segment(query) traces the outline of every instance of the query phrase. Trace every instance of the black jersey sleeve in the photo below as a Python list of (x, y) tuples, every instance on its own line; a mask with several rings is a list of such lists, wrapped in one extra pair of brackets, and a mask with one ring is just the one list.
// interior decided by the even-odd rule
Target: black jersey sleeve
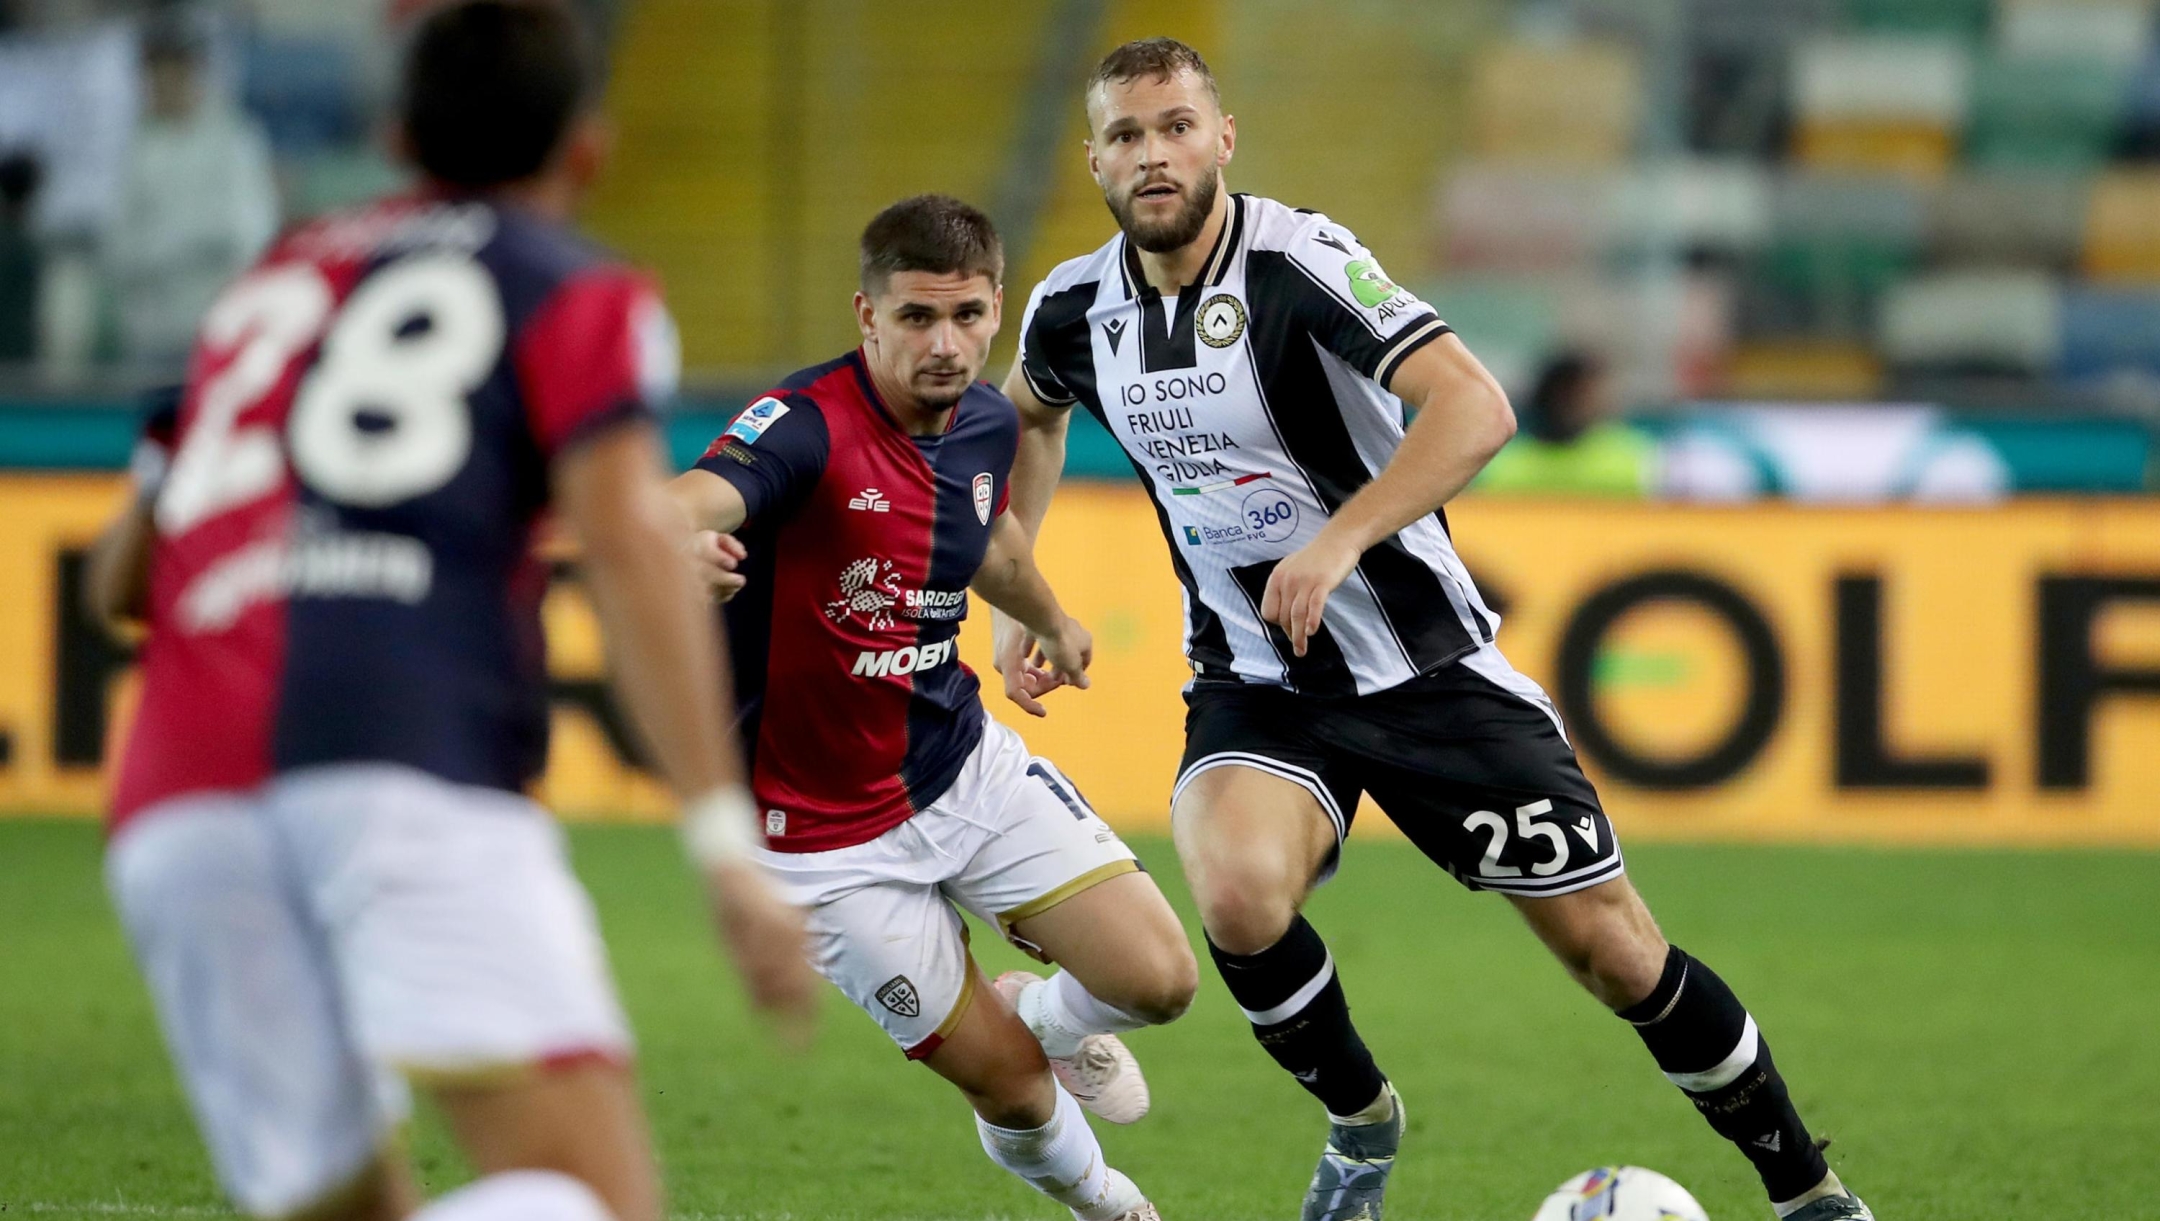
[(1306, 287), (1296, 295), (1303, 320), (1318, 341), (1353, 367), (1385, 388), (1406, 356), (1452, 330), (1427, 303), (1390, 280), (1373, 254), (1345, 227), (1315, 213), (1288, 244), (1287, 257)]
[(747, 505), (746, 523), (753, 526), (773, 526), (798, 511), (824, 473), (830, 450), (829, 432), (820, 409), (808, 396), (797, 394), (763, 396), (749, 404), (712, 443), (694, 466), (724, 479), (738, 490)]

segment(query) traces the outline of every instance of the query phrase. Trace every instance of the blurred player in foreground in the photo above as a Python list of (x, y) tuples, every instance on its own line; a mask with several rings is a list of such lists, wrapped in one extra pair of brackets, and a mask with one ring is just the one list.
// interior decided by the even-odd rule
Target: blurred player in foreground
[(719, 924), (760, 1007), (799, 1011), (812, 1000), (799, 919), (753, 862), (754, 814), (725, 725), (724, 673), (666, 493), (653, 413), (676, 378), (673, 327), (649, 285), (578, 242), (563, 226), (602, 158), (585, 45), (566, 11), (538, 0), (475, 0), (439, 10), (418, 29), (403, 76), (402, 138), (427, 187), (293, 233), (220, 297), (202, 325), (167, 470), (99, 546), (91, 579), (99, 611), (147, 620), (141, 703), (114, 788), (108, 880), (220, 1178), (235, 1205), (252, 1216), (400, 1217), (420, 1205), (394, 1145), (408, 1106), (400, 1073), (430, 1088), (481, 1178), (419, 1211), (427, 1221), (654, 1221), (661, 1195), (633, 1082), (630, 1040), (588, 900), (567, 866), (558, 826), (522, 793), (545, 761), (548, 712), (538, 610), (547, 572), (529, 548), (538, 517), (552, 504), (578, 537), (622, 696), (685, 811), (687, 838), (708, 879)]
[[(981, 707), (977, 680), (955, 651), (970, 588), (1033, 631), (1041, 653), (1008, 690), (1038, 716), (1030, 691), (1086, 682), (1090, 635), (1060, 608), (1005, 500), (1019, 422), (1009, 401), (978, 378), (1000, 323), (1003, 252), (987, 217), (955, 199), (925, 195), (891, 206), (866, 227), (855, 308), (864, 343), (841, 359), (798, 373), (749, 405), (672, 489), (697, 529), (743, 537), (700, 535), (708, 580), (736, 595), (728, 610), (755, 788), (771, 849), (760, 857), (807, 909), (816, 966), (901, 1046), (968, 1096), (989, 1157), (1088, 1221), (1155, 1218), (1155, 1209), (1130, 1180), (1107, 1166), (1080, 1104), (1117, 1123), (1140, 1119), (1149, 1100), (1138, 1066), (1114, 1033), (1177, 1018), (1193, 998), (1197, 967), (1181, 926), (1149, 876), (1068, 779)], [(1014, 972), (986, 999), (958, 909), (965, 907), (1041, 958), (1066, 967), (1049, 980)]]
[[(1299, 908), (1332, 871), (1361, 795), (1368, 792), (1421, 850), (1468, 887), (1504, 894), (1582, 986), (1633, 1026), (1664, 1073), (1754, 1165), (1780, 1215), (1800, 1221), (1864, 1221), (1868, 1211), (1840, 1185), (1796, 1112), (1752, 1016), (1711, 969), (1668, 943), (1628, 880), (1612, 829), (1544, 691), (1510, 665), (1495, 643), (1496, 622), (1455, 553), (1442, 508), (1514, 432), (1511, 408), (1495, 381), (1427, 305), (1394, 284), (1352, 233), (1326, 216), (1219, 189), (1237, 136), (1205, 62), (1186, 44), (1155, 38), (1115, 49), (1087, 87), (1088, 161), (1122, 232), (1095, 253), (1063, 263), (1033, 293), (1022, 328), (1020, 361), (1005, 384), (1024, 421), (1014, 472), (1014, 515), (1038, 530), (1059, 475), (1070, 406), (1081, 402), (1120, 440), (1158, 510), (1188, 610), (1187, 750), (1172, 797), (1174, 834), (1220, 972), (1264, 1048), (1328, 1109), (1331, 1131), (1303, 1207), (1306, 1221), (1373, 1221), (1404, 1129), (1401, 1102), (1356, 1031), (1329, 949)], [(1024, 634), (1000, 630), (1000, 668), (1025, 670)]]

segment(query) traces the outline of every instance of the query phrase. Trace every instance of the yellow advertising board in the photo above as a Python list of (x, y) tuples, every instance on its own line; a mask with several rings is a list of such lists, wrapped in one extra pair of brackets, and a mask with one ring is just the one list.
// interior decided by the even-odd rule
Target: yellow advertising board
[[(1498, 639), (1517, 665), (1552, 690), (1619, 827), (1635, 838), (2160, 844), (2160, 503), (2122, 500), (2030, 501), (1994, 509), (1711, 507), (1469, 500), (1450, 513), (1463, 556), (1506, 618)], [(1093, 689), (1053, 694), (1050, 718), (1033, 720), (1005, 702), (992, 675), (985, 698), (1080, 784), (1104, 814), (1125, 827), (1160, 827), (1182, 742), (1181, 604), (1152, 507), (1135, 488), (1080, 484), (1061, 491), (1042, 542), (1042, 562), (1070, 609), (1096, 632)], [(0, 479), (0, 811), (95, 813), (106, 726), (127, 705), (127, 657), (70, 613), (80, 551), (122, 493), (111, 477), (33, 476)], [(557, 702), (554, 751), (540, 796), (574, 817), (659, 818), (668, 810), (659, 788), (624, 762), (624, 733), (606, 697), (598, 628), (572, 573), (564, 573), (546, 607)], [(962, 655), (986, 675), (987, 626), (980, 614), (966, 625)]]

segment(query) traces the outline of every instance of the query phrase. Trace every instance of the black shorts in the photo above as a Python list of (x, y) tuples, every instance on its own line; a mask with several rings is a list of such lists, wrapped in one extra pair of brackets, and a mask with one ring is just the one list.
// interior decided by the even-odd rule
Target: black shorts
[(1364, 792), (1428, 856), (1469, 888), (1529, 896), (1563, 895), (1621, 875), (1623, 858), (1594, 788), (1584, 775), (1548, 700), (1524, 679), (1518, 692), (1458, 663), (1387, 690), (1362, 697), (1320, 697), (1262, 685), (1199, 685), (1187, 692), (1186, 747), (1172, 804), (1196, 775), (1221, 766), (1248, 766), (1291, 781), (1311, 792), (1335, 826), (1337, 847), (1321, 873), (1329, 875)]

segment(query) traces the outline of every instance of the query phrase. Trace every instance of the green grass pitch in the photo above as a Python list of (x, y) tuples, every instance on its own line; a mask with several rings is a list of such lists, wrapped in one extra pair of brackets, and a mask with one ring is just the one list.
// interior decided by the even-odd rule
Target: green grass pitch
[[(1632, 873), (1673, 938), (1719, 968), (1759, 1017), (1810, 1123), (1837, 1139), (1831, 1160), (1887, 1221), (2160, 1217), (2160, 1023), (2160, 856), (2145, 854), (1878, 851), (1644, 846), (1631, 854)], [(1317, 897), (1310, 914), (1333, 946), (1362, 1029), (1406, 1098), (1412, 1123), (1389, 1200), (1392, 1220), (1523, 1221), (1546, 1190), (1580, 1168), (1617, 1160), (1652, 1165), (1690, 1186), (1716, 1218), (1768, 1217), (1748, 1168), (1659, 1077), (1632, 1034), (1573, 988), (1496, 898), (1466, 894), (1398, 841), (1353, 842), (1341, 877)], [(829, 996), (814, 1052), (787, 1055), (749, 1021), (713, 953), (689, 875), (664, 829), (589, 829), (574, 834), (577, 864), (596, 895), (641, 1046), (644, 1082), (677, 1216), (942, 1221), (1061, 1216), (985, 1161), (954, 1091), (900, 1057), (866, 1018)], [(41, 1217), (224, 1216), (98, 880), (98, 835), (85, 824), (0, 821), (0, 1213)], [(1205, 967), (1199, 1001), (1182, 1023), (1131, 1040), (1153, 1081), (1156, 1112), (1139, 1126), (1103, 1132), (1110, 1158), (1150, 1189), (1171, 1221), (1293, 1218), (1321, 1133), (1318, 1109), (1255, 1048), (1222, 987)], [(467, 1173), (424, 1114), (412, 1142), (431, 1190), (455, 1185)], [(1194, 927), (1167, 842), (1136, 844)], [(993, 973), (1021, 960), (978, 929), (976, 944)]]

